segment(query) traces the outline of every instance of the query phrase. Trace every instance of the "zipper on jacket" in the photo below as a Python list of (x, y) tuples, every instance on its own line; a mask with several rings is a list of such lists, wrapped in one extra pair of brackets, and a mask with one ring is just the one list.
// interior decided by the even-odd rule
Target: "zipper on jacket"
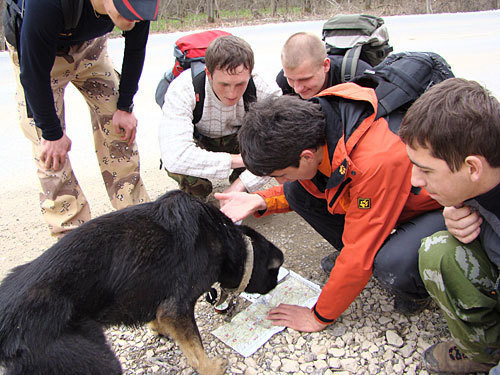
[(352, 181), (352, 179), (353, 178), (349, 177), (341, 183), (337, 190), (337, 191), (332, 199), (329, 203), (329, 207), (331, 208), (342, 192), (346, 185)]

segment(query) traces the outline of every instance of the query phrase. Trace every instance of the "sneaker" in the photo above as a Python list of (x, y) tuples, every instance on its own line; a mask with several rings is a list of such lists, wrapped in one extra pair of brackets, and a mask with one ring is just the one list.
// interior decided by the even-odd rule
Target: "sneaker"
[(424, 363), (428, 371), (440, 373), (465, 374), (479, 372), (487, 372), (495, 365), (476, 362), (471, 360), (463, 353), (459, 350), (453, 341), (444, 342), (433, 345), (426, 350), (423, 355)]
[(411, 315), (416, 314), (426, 309), (430, 305), (431, 301), (430, 297), (419, 299), (409, 298), (402, 295), (396, 294), (394, 298), (394, 310), (403, 314)]
[(335, 251), (321, 260), (321, 268), (329, 275), (332, 269), (335, 264), (336, 260), (340, 253), (340, 251)]

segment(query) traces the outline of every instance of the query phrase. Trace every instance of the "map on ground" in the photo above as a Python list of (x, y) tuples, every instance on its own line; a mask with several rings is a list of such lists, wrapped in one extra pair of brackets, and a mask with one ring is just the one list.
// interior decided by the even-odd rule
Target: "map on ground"
[(265, 319), (267, 312), (281, 303), (293, 304), (302, 306), (311, 307), (315, 304), (322, 288), (294, 272), (281, 268), (280, 273), (283, 277), (275, 289), (265, 295), (245, 294), (241, 295), (252, 303), (246, 309), (235, 315), (231, 322), (217, 328), (212, 333), (223, 342), (245, 357), (252, 355), (275, 334), (283, 330), (286, 327), (278, 326), (273, 326), (270, 321)]

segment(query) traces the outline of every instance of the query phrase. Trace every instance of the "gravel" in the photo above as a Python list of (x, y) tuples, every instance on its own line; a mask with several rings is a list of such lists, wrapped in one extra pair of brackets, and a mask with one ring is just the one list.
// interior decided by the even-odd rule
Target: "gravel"
[[(211, 331), (225, 323), (223, 316), (214, 312), (213, 307), (200, 298), (195, 311), (203, 342), (209, 357), (222, 357), (228, 360), (228, 374), (405, 374), (430, 374), (423, 367), (421, 360), (423, 351), (434, 343), (450, 338), (444, 320), (434, 304), (419, 314), (408, 317), (393, 310), (393, 298), (379, 287), (376, 281), (372, 279), (356, 300), (337, 321), (321, 332), (313, 333), (303, 333), (288, 329), (275, 335), (251, 357), (244, 358), (212, 335)], [(195, 374), (175, 343), (168, 338), (155, 336), (146, 326), (134, 329), (119, 327), (108, 329), (107, 335), (111, 345), (119, 357), (125, 374)], [(295, 213), (259, 219), (247, 219), (246, 223), (256, 228), (286, 253), (284, 266), (321, 285), (327, 281), (327, 275), (320, 269), (319, 260), (333, 250), (331, 246), (310, 229)]]
[[(429, 374), (422, 366), (422, 353), (429, 346), (450, 337), (444, 319), (434, 304), (419, 314), (407, 317), (393, 310), (393, 298), (378, 286), (373, 278), (360, 295), (335, 323), (318, 333), (302, 333), (287, 329), (275, 335), (252, 356), (246, 359), (218, 340), (211, 332), (224, 323), (224, 317), (214, 312), (213, 308), (201, 298), (196, 307), (196, 317), (204, 345), (209, 357), (225, 357), (228, 361), (228, 374)], [(285, 267), (320, 285), (326, 283), (327, 275), (320, 269), (320, 260), (332, 251), (332, 247), (295, 213), (288, 213), (257, 219), (248, 217), (244, 223), (255, 228), (284, 251), (285, 257)], [(145, 326), (136, 328), (110, 327), (106, 332), (110, 344), (120, 360), (125, 374), (177, 374), (186, 375), (195, 373), (175, 343), (168, 338), (156, 336)], [(39, 216), (32, 212), (37, 203), (33, 186), (25, 191), (9, 191), (5, 193), (5, 218), (14, 218), (0, 222), (0, 238), (4, 246), (0, 258), (1, 279), (12, 266), (34, 258), (43, 252), (52, 242)], [(151, 181), (148, 185), (152, 198), (160, 195), (165, 189), (158, 171), (151, 171)], [(100, 203), (94, 206), (94, 216), (109, 211), (109, 205), (97, 191), (86, 193)], [(94, 186), (100, 187), (98, 180)]]

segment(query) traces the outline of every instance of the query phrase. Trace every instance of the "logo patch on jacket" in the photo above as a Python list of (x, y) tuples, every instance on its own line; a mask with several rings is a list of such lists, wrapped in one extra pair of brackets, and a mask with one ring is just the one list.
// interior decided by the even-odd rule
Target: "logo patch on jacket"
[(371, 199), (369, 198), (358, 198), (358, 208), (361, 209), (370, 209), (371, 207)]

